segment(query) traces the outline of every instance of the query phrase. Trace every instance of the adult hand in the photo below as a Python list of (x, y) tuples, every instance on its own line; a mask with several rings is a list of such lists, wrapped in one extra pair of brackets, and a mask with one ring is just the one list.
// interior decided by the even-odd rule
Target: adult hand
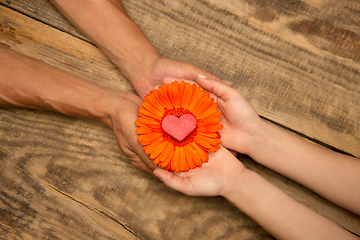
[(137, 140), (138, 135), (135, 131), (137, 127), (136, 127), (134, 123), (138, 117), (137, 112), (138, 112), (138, 108), (142, 103), (142, 99), (134, 94), (128, 93), (124, 93), (120, 92), (116, 94), (122, 96), (116, 101), (114, 101), (113, 107), (110, 116), (110, 120), (102, 121), (108, 126), (113, 129), (117, 142), (120, 148), (123, 152), (131, 161), (134, 166), (138, 169), (153, 175), (153, 171), (156, 167), (153, 163), (153, 161), (149, 159), (149, 156), (144, 152), (143, 147)]
[(221, 147), (216, 153), (209, 153), (209, 161), (203, 164), (201, 168), (192, 169), (188, 172), (173, 173), (161, 168), (154, 169), (154, 174), (157, 176), (168, 186), (187, 195), (194, 196), (225, 196), (232, 188), (235, 181), (242, 176), (241, 174), (245, 168), (243, 164), (237, 159), (225, 148)]
[(153, 59), (149, 59), (143, 66), (141, 71), (134, 74), (128, 76), (134, 88), (139, 95), (139, 96), (143, 97), (148, 94), (149, 91), (152, 90), (158, 86), (164, 84), (163, 79), (169, 77), (187, 80), (196, 81), (198, 75), (202, 75), (215, 80), (220, 80), (222, 79), (213, 74), (208, 72), (193, 64), (174, 60), (169, 59), (158, 56), (158, 57)]

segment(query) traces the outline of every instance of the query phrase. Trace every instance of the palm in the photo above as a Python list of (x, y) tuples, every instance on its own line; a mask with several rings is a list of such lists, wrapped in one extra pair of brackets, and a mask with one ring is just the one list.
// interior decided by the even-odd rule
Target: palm
[(186, 173), (182, 172), (174, 174), (163, 169), (156, 169), (154, 172), (161, 177), (165, 184), (174, 189), (184, 193), (185, 194), (193, 196), (214, 196), (223, 195), (227, 190), (227, 183), (232, 182), (232, 180), (238, 176), (244, 168), (244, 165), (233, 156), (229, 151), (222, 147), (215, 153), (211, 153), (209, 156), (209, 161), (205, 163), (199, 168), (193, 169)]

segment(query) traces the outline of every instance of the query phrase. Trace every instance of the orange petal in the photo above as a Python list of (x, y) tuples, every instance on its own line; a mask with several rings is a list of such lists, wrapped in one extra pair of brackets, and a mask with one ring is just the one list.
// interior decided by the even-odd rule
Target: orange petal
[(149, 154), (147, 155), (151, 154), (151, 153), (157, 145), (158, 144), (162, 142), (167, 141), (167, 140), (162, 137), (161, 137), (159, 138), (158, 138), (155, 140), (149, 145), (144, 146), (143, 148), (146, 154)]
[(177, 146), (176, 145), (175, 150), (173, 156), (173, 158), (171, 162), (171, 170), (177, 172), (179, 172), (180, 154), (179, 147)]
[(196, 153), (192, 149), (189, 145), (186, 145), (182, 148), (184, 148), (184, 153), (186, 157), (186, 160), (190, 169), (192, 169), (196, 168), (196, 164), (194, 162), (196, 157), (200, 162), (201, 165), (201, 162)]
[[(160, 156), (160, 162), (166, 162), (169, 158), (169, 162), (172, 156), (173, 148), (174, 148), (172, 143), (171, 142), (167, 142), (167, 145), (165, 146), (163, 151)], [(166, 166), (168, 163), (165, 165)]]
[(167, 94), (166, 90), (167, 89), (162, 86), (161, 85), (158, 89), (157, 93), (156, 91), (156, 96), (159, 101), (161, 101), (165, 108), (170, 109), (172, 108), (172, 104)]
[(209, 125), (214, 125), (219, 123), (220, 122), (220, 118), (209, 118), (206, 120), (201, 119), (197, 121), (199, 128), (200, 126)]
[(156, 95), (155, 93), (153, 94), (148, 96), (144, 98), (146, 102), (147, 101), (148, 102), (154, 107), (158, 110), (163, 113), (165, 111), (162, 102), (158, 101), (157, 97), (156, 99)]
[(145, 100), (142, 104), (142, 106), (148, 110), (150, 112), (158, 116), (163, 117), (163, 111), (160, 111), (148, 102), (146, 101)]
[(218, 104), (214, 102), (214, 103), (211, 104), (209, 108), (205, 109), (207, 110), (203, 112), (198, 116), (197, 117), (198, 119), (202, 119), (207, 117), (217, 112), (218, 110), (217, 111)]
[(163, 116), (159, 116), (150, 112), (142, 106), (139, 107), (138, 115), (143, 116), (149, 117), (152, 118), (159, 120), (161, 120), (161, 117)]
[(139, 135), (139, 137), (137, 138), (139, 142), (143, 145), (148, 145), (150, 144), (159, 138), (162, 138), (163, 134), (161, 133), (152, 133), (148, 134)]
[(216, 132), (222, 129), (224, 127), (219, 123), (215, 125), (211, 124), (212, 125), (206, 125), (200, 126), (198, 128), (198, 132)]
[(183, 95), (184, 97), (186, 83), (183, 81), (181, 81), (179, 88), (180, 104), (180, 106), (184, 108), (183, 105)]
[(182, 106), (184, 109), (188, 109), (191, 102), (193, 93), (193, 89), (189, 83), (188, 82), (185, 86), (185, 90), (184, 92), (183, 99), (182, 103), (183, 102)]
[(197, 120), (204, 120), (202, 121), (206, 122), (212, 119), (220, 119), (220, 118), (222, 115), (222, 113), (218, 111), (217, 111), (212, 114), (204, 118), (201, 118), (201, 119), (198, 117), (197, 116)]
[(157, 120), (153, 118), (143, 117), (139, 117), (135, 123), (138, 126), (142, 126), (147, 125), (145, 126), (151, 125), (156, 126), (160, 126), (160, 122), (162, 121), (158, 120)]
[(200, 87), (197, 87), (194, 92), (192, 97), (191, 102), (188, 108), (191, 111), (193, 111), (195, 107), (198, 103), (203, 97), (205, 95), (205, 91), (201, 90), (200, 91)]
[(202, 161), (199, 155), (196, 151), (193, 150), (193, 159), (192, 159), (195, 164), (197, 167), (201, 167), (202, 165)]
[(172, 90), (172, 86), (170, 85), (163, 85), (164, 92), (166, 95), (170, 103), (170, 107), (168, 108), (173, 108), (174, 106), (173, 96), (171, 92)]
[(193, 113), (195, 116), (199, 116), (200, 114), (204, 112), (211, 106), (214, 101), (214, 99), (210, 98), (205, 98), (203, 101), (199, 102), (197, 106), (194, 109)]
[(163, 143), (159, 143), (153, 150), (150, 155), (150, 159), (154, 159), (158, 157), (164, 149), (166, 146), (168, 142), (161, 142)]
[(162, 129), (158, 128), (150, 128), (146, 126), (140, 126), (142, 127), (138, 127), (135, 131), (136, 133), (141, 134), (157, 133), (162, 133)]
[[(208, 160), (208, 153), (201, 148), (194, 142), (193, 142), (189, 144), (198, 155), (200, 160), (202, 161), (200, 162), (207, 162)], [(195, 163), (196, 165), (196, 162)]]
[(212, 147), (209, 142), (207, 142), (204, 138), (197, 136), (196, 137), (195, 135), (194, 140), (196, 143), (197, 144), (205, 150), (209, 151), (207, 150), (212, 149)]
[(158, 158), (153, 159), (153, 163), (156, 165), (158, 165), (160, 161), (160, 156), (156, 157)]
[(180, 102), (181, 104), (181, 98), (182, 96), (180, 94), (180, 87), (179, 83), (175, 81), (176, 82), (174, 82), (169, 86), (171, 86), (171, 90), (170, 94), (172, 94), (173, 102), (175, 108), (179, 108), (181, 107)]
[[(216, 146), (219, 143), (217, 138), (210, 138), (206, 136), (198, 134), (196, 137), (198, 139), (202, 139), (202, 141), (204, 141), (208, 143), (208, 144), (212, 146)], [(194, 139), (196, 142), (195, 138)]]
[(168, 163), (169, 164), (164, 167), (166, 170), (170, 170), (171, 168), (171, 161)]
[(184, 172), (186, 168), (187, 164), (185, 156), (185, 154), (182, 154), (183, 150), (183, 147), (179, 147), (179, 167), (180, 171)]
[(211, 138), (219, 138), (222, 136), (217, 132), (211, 133), (197, 132), (197, 135), (206, 137)]
[(159, 165), (161, 167), (166, 168), (164, 169), (169, 170), (171, 165), (171, 161), (173, 158), (174, 149), (173, 145), (171, 149), (170, 147), (170, 151), (169, 155), (164, 162), (160, 162)]

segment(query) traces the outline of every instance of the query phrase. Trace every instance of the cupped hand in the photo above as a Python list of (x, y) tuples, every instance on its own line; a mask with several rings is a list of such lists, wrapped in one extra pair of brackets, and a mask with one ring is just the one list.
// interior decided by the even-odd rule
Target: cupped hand
[(160, 57), (150, 60), (144, 66), (138, 73), (132, 74), (132, 76), (129, 76), (131, 82), (136, 92), (142, 97), (148, 94), (150, 90), (152, 90), (158, 86), (164, 84), (163, 79), (167, 77), (171, 77), (180, 79), (196, 81), (198, 75), (202, 75), (215, 80), (220, 80), (222, 79), (213, 74), (208, 72), (193, 64), (174, 60), (169, 59)]
[(236, 158), (229, 151), (222, 146), (216, 153), (209, 153), (209, 161), (205, 163), (199, 168), (192, 169), (188, 172), (173, 173), (161, 168), (154, 169), (154, 174), (160, 178), (167, 186), (190, 196), (224, 196), (230, 191), (236, 179), (240, 177), (243, 170), (245, 169), (243, 164)]
[(130, 93), (117, 93), (116, 100), (111, 104), (109, 104), (111, 109), (110, 120), (104, 123), (113, 129), (118, 144), (120, 148), (123, 152), (131, 161), (134, 166), (138, 169), (153, 175), (153, 171), (157, 166), (154, 165), (152, 160), (150, 160), (148, 155), (144, 152), (143, 147), (137, 140), (138, 135), (135, 131), (137, 127), (134, 123), (138, 119), (137, 111), (138, 113), (138, 108), (142, 103), (142, 99), (134, 94)]
[(213, 94), (218, 105), (219, 110), (223, 113), (220, 123), (223, 125), (223, 129), (220, 130), (222, 145), (227, 148), (244, 154), (248, 154), (249, 145), (261, 121), (262, 121), (255, 110), (250, 104), (241, 94), (238, 90), (230, 87), (226, 84), (215, 80), (198, 77), (196, 80), (200, 87)]

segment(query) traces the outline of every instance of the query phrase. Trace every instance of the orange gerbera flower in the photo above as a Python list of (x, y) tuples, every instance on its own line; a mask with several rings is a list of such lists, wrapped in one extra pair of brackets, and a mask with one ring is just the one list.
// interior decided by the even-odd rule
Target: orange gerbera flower
[(150, 155), (156, 165), (175, 172), (184, 171), (188, 171), (197, 167), (201, 167), (202, 162), (208, 162), (208, 152), (215, 152), (219, 149), (221, 144), (219, 131), (223, 126), (219, 123), (222, 113), (217, 110), (218, 105), (210, 95), (195, 84), (192, 85), (183, 81), (180, 83), (174, 82), (169, 85), (160, 86), (157, 90), (151, 92), (143, 99), (145, 100), (139, 108), (138, 115), (140, 116), (135, 123), (138, 127), (136, 131), (139, 135), (138, 140), (144, 147), (145, 153)]

